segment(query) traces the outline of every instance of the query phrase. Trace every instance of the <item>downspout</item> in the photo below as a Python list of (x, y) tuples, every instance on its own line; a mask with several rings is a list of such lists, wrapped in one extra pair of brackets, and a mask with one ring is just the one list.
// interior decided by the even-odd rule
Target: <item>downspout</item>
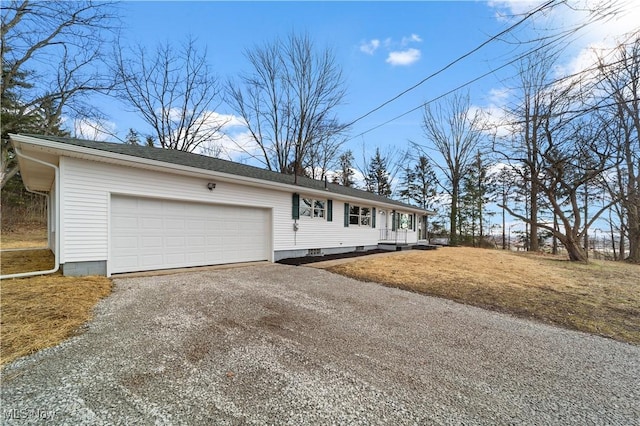
[[(52, 274), (58, 271), (60, 266), (59, 259), (59, 255), (60, 249), (59, 244), (60, 238), (59, 234), (60, 226), (60, 218), (58, 213), (56, 211), (55, 217), (55, 221), (54, 262), (54, 269), (47, 270), (3, 275), (0, 276), (0, 280), (7, 279), (28, 277), (42, 275)], [(59, 209), (60, 183), (59, 176), (60, 174), (59, 167), (53, 164), (25, 155), (16, 146), (15, 149), (16, 155), (23, 158), (54, 169), (55, 175), (55, 194), (58, 199), (56, 200), (55, 205), (56, 210)], [(25, 187), (29, 192), (41, 195), (51, 195), (31, 190)], [(52, 203), (49, 197), (48, 202), (48, 206), (50, 209)], [(48, 216), (51, 214), (48, 211)]]

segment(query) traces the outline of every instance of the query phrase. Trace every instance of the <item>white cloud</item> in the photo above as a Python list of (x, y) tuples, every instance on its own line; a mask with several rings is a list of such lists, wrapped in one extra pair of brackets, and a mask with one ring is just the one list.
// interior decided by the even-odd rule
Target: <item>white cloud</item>
[(204, 143), (199, 147), (198, 152), (205, 155), (216, 156), (220, 158), (238, 162), (246, 162), (246, 158), (251, 158), (259, 154), (259, 149), (248, 130), (244, 129), (243, 130), (234, 132), (228, 131), (221, 135), (220, 139)]
[(412, 64), (416, 62), (420, 59), (421, 55), (421, 51), (415, 48), (411, 48), (401, 51), (394, 51), (390, 52), (386, 60), (386, 62), (394, 66), (407, 66)]
[[(614, 1), (592, 0), (570, 0), (566, 3), (560, 3), (531, 19), (530, 24), (539, 30), (576, 27), (583, 24), (587, 24), (585, 28), (580, 29), (572, 44), (575, 53), (568, 57), (566, 68), (569, 73), (588, 68), (593, 65), (594, 51), (610, 49), (624, 40), (631, 32), (637, 32), (640, 26), (640, 9), (637, 5), (637, 0), (622, 0)], [(489, 6), (495, 8), (500, 20), (521, 19), (525, 13), (544, 3), (543, 1), (502, 0), (489, 2)]]
[(507, 88), (499, 89), (494, 88), (489, 91), (489, 102), (494, 105), (502, 105), (508, 98), (510, 94), (510, 89)]
[(385, 61), (394, 66), (398, 65), (403, 66), (411, 65), (420, 59), (421, 55), (421, 51), (415, 48), (405, 48), (411, 43), (420, 43), (424, 40), (417, 34), (413, 33), (409, 36), (405, 36), (399, 41), (395, 41), (389, 37), (382, 40), (376, 38), (360, 43), (359, 50), (365, 54), (372, 55), (379, 49), (384, 49), (389, 53)]
[(365, 53), (371, 55), (373, 55), (375, 51), (379, 48), (380, 44), (380, 40), (376, 39), (373, 39), (368, 42), (363, 42), (360, 46), (360, 50)]
[(75, 119), (73, 122), (73, 133), (74, 137), (82, 139), (98, 141), (106, 141), (114, 138), (116, 127), (115, 123), (108, 121), (96, 121), (88, 119)]
[[(566, 3), (561, 3), (542, 14), (536, 15), (530, 22), (531, 26), (539, 31), (551, 28), (555, 31), (571, 28), (590, 22), (587, 26), (579, 31), (564, 51), (563, 60), (554, 67), (553, 74), (555, 78), (572, 75), (595, 69), (598, 56), (610, 59), (612, 50), (618, 43), (626, 41), (628, 35), (640, 28), (640, 11), (635, 0), (623, 0), (609, 3), (601, 0), (570, 0)], [(488, 105), (480, 108), (498, 136), (508, 134), (509, 128), (500, 122), (509, 122), (511, 118), (505, 115), (503, 108), (509, 100), (509, 91), (494, 88), (488, 95)], [(542, 1), (502, 0), (489, 2), (488, 5), (497, 11), (499, 20), (514, 22), (536, 7), (542, 5)], [(615, 7), (615, 14), (600, 17), (594, 12), (604, 5)], [(564, 84), (572, 84), (568, 79)]]
[(413, 42), (418, 43), (423, 41), (419, 35), (415, 34), (411, 34), (411, 36), (407, 37), (403, 37), (401, 43), (404, 47), (405, 46), (408, 44)]

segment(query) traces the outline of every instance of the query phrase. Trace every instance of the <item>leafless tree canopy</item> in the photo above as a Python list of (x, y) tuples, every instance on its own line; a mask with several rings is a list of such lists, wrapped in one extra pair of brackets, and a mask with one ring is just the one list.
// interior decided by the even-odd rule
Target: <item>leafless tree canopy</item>
[(177, 47), (169, 43), (158, 45), (154, 51), (150, 52), (143, 46), (127, 49), (120, 48), (117, 54), (117, 66), (115, 71), (120, 83), (118, 94), (121, 99), (143, 118), (153, 131), (153, 136), (162, 148), (172, 149), (191, 152), (207, 142), (215, 141), (222, 136), (221, 129), (226, 124), (215, 111), (221, 102), (221, 88), (217, 78), (208, 65), (205, 52), (199, 52), (193, 39), (189, 39), (183, 44)]
[(618, 210), (620, 223), (621, 243), (626, 236), (629, 241), (629, 260), (635, 263), (640, 263), (640, 31), (631, 37), (629, 44), (621, 44), (617, 49), (615, 57), (609, 63), (602, 57), (599, 62), (599, 86), (613, 102), (602, 115), (604, 120), (609, 120), (609, 143), (616, 148), (614, 152), (617, 159), (614, 177), (607, 185), (612, 198), (619, 198), (622, 208)]
[[(329, 157), (337, 155), (336, 147), (346, 129), (336, 118), (336, 109), (343, 101), (345, 94), (342, 73), (330, 49), (317, 51), (308, 36), (291, 35), (285, 39), (279, 39), (254, 48), (245, 52), (252, 71), (242, 75), (239, 82), (230, 84), (228, 91), (230, 104), (246, 123), (252, 139), (259, 152), (256, 156), (268, 169), (288, 173), (303, 174), (306, 168), (316, 166), (319, 158), (323, 164), (328, 163)], [(318, 156), (318, 150), (323, 150), (322, 155)]]
[(442, 103), (433, 105), (427, 105), (424, 110), (423, 119), (423, 131), (428, 143), (417, 146), (430, 160), (441, 173), (444, 178), (440, 183), (443, 189), (451, 196), (450, 237), (452, 243), (456, 244), (457, 232), (458, 204), (462, 179), (468, 168), (474, 160), (474, 156), (482, 140), (482, 119), (478, 111), (471, 111), (469, 96), (456, 93)]
[[(95, 121), (102, 118), (101, 113), (86, 102), (88, 94), (109, 90), (114, 81), (103, 73), (106, 61), (105, 46), (117, 23), (111, 2), (77, 1), (73, 2), (33, 1), (2, 1), (1, 10), (0, 49), (2, 56), (2, 74), (1, 97), (3, 102), (10, 98), (12, 111), (7, 111), (14, 121), (19, 122), (28, 116), (37, 116), (37, 128), (30, 127), (31, 131), (46, 134), (57, 129), (63, 115), (70, 118), (83, 117)], [(17, 170), (17, 165), (13, 160), (7, 140), (3, 138), (2, 149), (2, 186)], [(6, 115), (3, 130), (20, 131), (19, 126), (6, 122)]]

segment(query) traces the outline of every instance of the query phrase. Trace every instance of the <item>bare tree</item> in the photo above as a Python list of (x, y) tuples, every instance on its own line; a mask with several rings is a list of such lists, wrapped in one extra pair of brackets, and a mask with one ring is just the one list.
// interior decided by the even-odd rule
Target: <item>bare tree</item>
[(215, 110), (219, 107), (222, 98), (221, 87), (215, 75), (207, 62), (206, 53), (198, 50), (193, 39), (189, 39), (177, 48), (169, 43), (159, 44), (151, 54), (143, 45), (129, 49), (119, 48), (116, 53), (117, 61), (115, 72), (121, 82), (117, 92), (119, 97), (144, 119), (151, 128), (155, 137), (162, 148), (192, 152), (206, 143), (218, 140), (222, 137), (221, 129), (226, 123)]
[(327, 178), (327, 174), (336, 163), (340, 147), (344, 141), (344, 138), (330, 137), (319, 137), (317, 141), (309, 147), (309, 151), (303, 163), (303, 167), (305, 174), (313, 179), (324, 180)]
[(317, 51), (309, 37), (291, 34), (287, 39), (279, 39), (247, 51), (245, 55), (251, 67), (251, 71), (241, 76), (239, 84), (230, 83), (228, 89), (229, 101), (238, 115), (242, 117), (260, 154), (254, 156), (264, 163), (267, 169), (287, 173), (303, 174), (305, 166), (313, 156), (318, 159), (317, 148), (322, 145), (334, 147), (333, 141), (341, 138), (346, 129), (336, 118), (336, 109), (344, 100), (345, 92), (342, 73), (330, 48)]
[(552, 83), (552, 73), (557, 54), (551, 54), (547, 48), (528, 55), (519, 63), (517, 77), (519, 83), (516, 91), (520, 93), (517, 102), (505, 112), (514, 120), (509, 125), (512, 133), (497, 151), (499, 155), (506, 155), (518, 165), (511, 169), (519, 174), (525, 188), (525, 210), (529, 213), (526, 222), (529, 229), (528, 247), (530, 251), (539, 251), (538, 233), (540, 188), (538, 184), (542, 166), (540, 161), (542, 153), (540, 140), (548, 106), (545, 102), (546, 90)]
[(333, 182), (338, 183), (343, 186), (348, 187), (356, 187), (356, 184), (353, 178), (355, 174), (354, 167), (354, 158), (353, 154), (351, 150), (347, 150), (340, 155), (338, 161), (339, 169), (334, 176)]
[[(640, 33), (636, 33), (629, 44), (618, 46), (617, 54), (612, 63), (606, 63), (601, 57), (600, 61), (601, 85), (605, 92), (614, 102), (611, 108), (611, 114), (613, 118), (612, 139), (611, 143), (617, 147), (616, 153), (619, 160), (615, 175), (615, 183), (610, 191), (613, 197), (619, 197), (621, 201), (622, 213), (625, 217), (626, 226), (619, 227), (626, 230), (629, 241), (629, 261), (640, 264)], [(620, 242), (624, 245), (624, 234)]]
[[(587, 262), (588, 258), (588, 247), (583, 243), (590, 227), (616, 200), (605, 203), (601, 207), (587, 214), (588, 196), (597, 188), (601, 188), (608, 171), (615, 167), (615, 146), (609, 144), (604, 136), (606, 128), (594, 115), (581, 112), (577, 115), (572, 108), (584, 102), (584, 93), (578, 80), (572, 84), (550, 84), (537, 90), (534, 94), (537, 106), (536, 148), (534, 158), (531, 151), (517, 149), (512, 152), (515, 170), (521, 169), (526, 170), (522, 165), (529, 161), (535, 165), (535, 173), (529, 175), (520, 171), (521, 178), (539, 191), (536, 204), (536, 209), (549, 209), (554, 214), (554, 224), (537, 217), (535, 224), (531, 215), (524, 215), (505, 205), (499, 205), (513, 216), (529, 224), (547, 231), (557, 238), (567, 250), (570, 260)], [(532, 233), (530, 239), (537, 240), (537, 234)]]
[[(6, 136), (8, 132), (22, 131), (25, 124), (29, 130), (45, 134), (58, 133), (63, 115), (72, 119), (79, 117), (96, 121), (102, 118), (101, 114), (86, 102), (88, 94), (109, 90), (114, 80), (103, 73), (107, 59), (104, 47), (117, 23), (110, 2), (77, 1), (73, 2), (23, 1), (4, 1), (1, 6), (0, 47), (2, 58), (2, 73), (1, 96), (3, 103), (2, 186), (19, 170)], [(7, 111), (6, 99), (12, 99), (11, 110)]]
[[(417, 145), (441, 173), (443, 178), (438, 181), (444, 191), (451, 197), (450, 224), (450, 244), (457, 244), (458, 236), (458, 208), (462, 179), (469, 166), (474, 160), (475, 153), (479, 148), (482, 137), (482, 121), (479, 111), (471, 111), (469, 96), (456, 93), (444, 102), (433, 106), (427, 105), (424, 110), (422, 127), (424, 134), (428, 141), (426, 146)], [(442, 156), (441, 162), (437, 156)]]

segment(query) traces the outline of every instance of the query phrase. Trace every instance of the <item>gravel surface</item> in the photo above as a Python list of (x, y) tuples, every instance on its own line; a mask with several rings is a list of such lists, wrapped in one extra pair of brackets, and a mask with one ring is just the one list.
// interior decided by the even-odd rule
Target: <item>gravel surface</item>
[(16, 361), (2, 370), (2, 424), (395, 424), (577, 424), (640, 425), (640, 347), (541, 324), (425, 296), (350, 279), (312, 268), (270, 264), (245, 268), (154, 277), (116, 279), (114, 293), (97, 305), (95, 317), (81, 334), (56, 347)]

